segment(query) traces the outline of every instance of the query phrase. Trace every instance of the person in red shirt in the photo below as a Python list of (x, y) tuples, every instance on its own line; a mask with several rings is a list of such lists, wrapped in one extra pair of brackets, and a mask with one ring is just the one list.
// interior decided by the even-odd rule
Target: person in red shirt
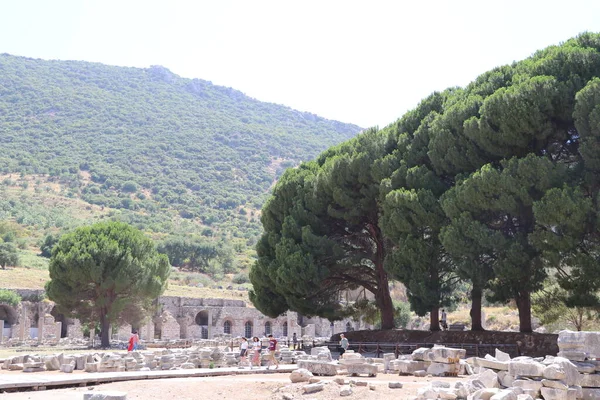
[(271, 333), (270, 335), (268, 335), (269, 340), (268, 349), (270, 355), (267, 367), (267, 371), (274, 362), (276, 366), (275, 369), (279, 369), (279, 363), (275, 356), (275, 355), (277, 348), (277, 341), (273, 336)]

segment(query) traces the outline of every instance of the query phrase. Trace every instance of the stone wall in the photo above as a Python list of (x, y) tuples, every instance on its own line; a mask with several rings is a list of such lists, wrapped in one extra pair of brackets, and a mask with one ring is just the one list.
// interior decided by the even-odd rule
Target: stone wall
[[(332, 333), (345, 331), (348, 325), (361, 326), (355, 322), (350, 320), (338, 321), (332, 325), (328, 320), (319, 318), (301, 319), (296, 312), (289, 312), (276, 318), (267, 317), (241, 300), (219, 299), (202, 299), (162, 296), (157, 299), (161, 310), (142, 327), (137, 327), (141, 338), (145, 340), (161, 339), (160, 340), (200, 339), (204, 338), (253, 336), (262, 337), (272, 334), (276, 337), (291, 339), (295, 332), (299, 340), (304, 336), (329, 337)], [(10, 312), (15, 322), (10, 327), (10, 337), (19, 341), (30, 340), (33, 334), (38, 340), (59, 339), (66, 334), (70, 338), (83, 338), (83, 331), (80, 321), (66, 318), (54, 309), (54, 303), (45, 300), (38, 302), (23, 301), (18, 307), (11, 307)], [(120, 326), (112, 339), (127, 341), (133, 328), (129, 325)], [(24, 291), (23, 294), (32, 298), (40, 295), (39, 291)]]

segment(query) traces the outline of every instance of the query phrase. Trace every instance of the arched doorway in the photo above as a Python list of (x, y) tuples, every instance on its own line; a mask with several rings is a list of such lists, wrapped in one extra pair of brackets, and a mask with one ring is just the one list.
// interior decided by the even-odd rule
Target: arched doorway
[(202, 339), (208, 339), (208, 331), (209, 319), (209, 315), (208, 311), (205, 310), (200, 312), (196, 315), (195, 320), (196, 324), (200, 326), (201, 330), (201, 335), (200, 335)]
[(253, 337), (253, 325), (251, 321), (247, 321), (244, 326), (244, 334), (246, 338), (250, 338)]
[(265, 321), (265, 336), (272, 334), (272, 326), (271, 322), (267, 321), (266, 323)]
[(4, 321), (3, 326), (0, 326), (2, 329), (2, 336), (5, 338), (10, 338), (12, 334), (12, 326), (16, 324), (18, 315), (16, 310), (12, 307), (8, 305), (4, 304), (0, 304), (0, 320)]
[(67, 318), (63, 315), (65, 314), (59, 313), (59, 312), (56, 306), (54, 306), (50, 314), (54, 317), (55, 322), (60, 322), (61, 324), (60, 338), (62, 338), (67, 337), (68, 329), (68, 325)]
[(288, 325), (287, 321), (283, 323), (283, 336), (286, 337), (288, 336)]
[(231, 334), (231, 331), (232, 325), (231, 321), (227, 320), (225, 320), (223, 326), (223, 333), (226, 334)]

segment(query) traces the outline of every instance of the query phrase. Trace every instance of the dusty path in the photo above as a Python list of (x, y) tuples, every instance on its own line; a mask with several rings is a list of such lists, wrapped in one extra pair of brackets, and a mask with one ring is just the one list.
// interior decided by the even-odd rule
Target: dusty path
[[(162, 400), (170, 399), (185, 400), (200, 399), (204, 400), (223, 399), (231, 400), (282, 399), (285, 392), (295, 399), (320, 399), (324, 400), (339, 399), (339, 385), (332, 382), (335, 377), (323, 377), (321, 381), (330, 382), (324, 391), (308, 395), (303, 393), (302, 388), (306, 383), (291, 384), (288, 374), (254, 374), (241, 376), (237, 375), (200, 378), (178, 378), (151, 380), (118, 382), (87, 387), (59, 389), (0, 394), (1, 399), (64, 400), (83, 400), (83, 394), (91, 391), (122, 391), (127, 393), (127, 399)], [(418, 388), (426, 385), (433, 380), (441, 380), (453, 382), (462, 378), (421, 378), (410, 376), (399, 376), (392, 374), (380, 374), (374, 378), (343, 378), (373, 383), (377, 389), (371, 390), (365, 386), (354, 386), (352, 395), (347, 399), (404, 399), (415, 394)], [(392, 381), (404, 383), (403, 389), (388, 389), (388, 383)]]

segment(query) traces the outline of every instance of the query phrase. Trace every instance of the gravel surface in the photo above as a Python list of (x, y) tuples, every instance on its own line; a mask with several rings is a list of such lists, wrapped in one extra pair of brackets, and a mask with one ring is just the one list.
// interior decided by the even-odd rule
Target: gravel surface
[[(352, 386), (352, 394), (343, 399), (405, 399), (416, 394), (417, 389), (426, 385), (433, 380), (441, 380), (453, 382), (462, 378), (433, 378), (429, 377), (421, 378), (410, 376), (400, 376), (393, 374), (380, 374), (375, 378), (342, 376), (318, 378), (324, 383), (324, 390), (310, 394), (305, 394), (303, 389), (308, 383), (291, 383), (288, 373), (271, 374), (235, 375), (200, 378), (178, 378), (136, 381), (127, 381), (84, 387), (0, 394), (1, 399), (62, 400), (83, 399), (83, 393), (109, 391), (121, 391), (127, 393), (127, 399), (154, 399), (158, 400), (175, 399), (179, 400), (196, 399), (208, 400), (217, 399), (246, 400), (264, 399), (281, 400), (301, 399), (305, 400), (322, 399), (341, 399), (340, 392), (341, 386), (332, 381), (336, 378), (344, 378), (346, 383), (352, 380), (371, 384), (375, 390), (371, 390), (368, 386)], [(388, 387), (389, 382), (403, 382), (403, 389), (392, 389)]]

